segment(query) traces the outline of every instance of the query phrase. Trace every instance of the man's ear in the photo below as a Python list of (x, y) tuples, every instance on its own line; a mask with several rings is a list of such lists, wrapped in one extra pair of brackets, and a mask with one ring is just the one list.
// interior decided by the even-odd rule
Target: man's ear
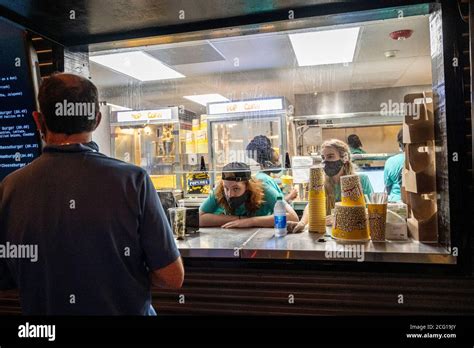
[(34, 111), (33, 112), (33, 117), (38, 130), (41, 132), (39, 133), (45, 133), (44, 124), (44, 120), (43, 116), (40, 112)]
[(96, 115), (96, 119), (97, 121), (95, 126), (94, 129), (95, 130), (97, 129), (101, 121), (102, 117), (101, 112), (98, 112)]

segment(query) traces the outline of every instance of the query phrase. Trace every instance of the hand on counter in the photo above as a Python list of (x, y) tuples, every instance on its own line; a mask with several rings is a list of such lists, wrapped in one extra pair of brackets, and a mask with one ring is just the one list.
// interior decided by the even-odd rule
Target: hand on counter
[[(287, 224), (287, 229), (288, 233), (300, 233), (304, 231), (305, 227), (305, 223), (301, 221), (299, 222), (292, 221), (288, 221)], [(326, 226), (332, 226), (333, 222), (333, 218), (330, 214), (329, 216), (326, 216)]]
[(241, 217), (243, 218), (232, 221), (228, 222), (221, 226), (223, 228), (247, 228), (254, 227), (255, 224), (254, 223), (252, 219), (253, 218)]
[(305, 225), (303, 222), (287, 221), (287, 229), (288, 233), (300, 233), (304, 231)]
[(328, 215), (327, 217), (326, 215), (326, 226), (332, 226), (333, 224), (333, 217), (332, 215)]

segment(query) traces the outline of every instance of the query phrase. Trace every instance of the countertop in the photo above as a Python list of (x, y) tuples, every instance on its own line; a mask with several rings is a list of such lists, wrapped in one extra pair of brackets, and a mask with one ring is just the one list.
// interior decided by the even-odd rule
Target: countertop
[(273, 228), (224, 229), (220, 228), (200, 228), (197, 232), (187, 235), (185, 240), (178, 240), (177, 244), (183, 257), (203, 257), (257, 259), (280, 259), (336, 261), (422, 263), (449, 264), (456, 264), (456, 259), (442, 245), (420, 243), (410, 239), (406, 241), (369, 242), (342, 242), (334, 240), (330, 235), (330, 228), (327, 229), (326, 234), (317, 234), (306, 231), (298, 234), (289, 234), (283, 237), (275, 237)]

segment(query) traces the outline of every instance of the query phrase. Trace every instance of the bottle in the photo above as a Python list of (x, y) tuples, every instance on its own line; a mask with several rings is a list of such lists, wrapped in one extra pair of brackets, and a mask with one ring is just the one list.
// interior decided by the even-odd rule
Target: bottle
[(286, 235), (287, 233), (286, 209), (285, 207), (286, 203), (283, 200), (281, 196), (278, 196), (276, 204), (275, 202), (274, 211), (274, 223), (275, 237), (282, 237)]
[(206, 172), (204, 171), (208, 170), (206, 168), (205, 159), (204, 161), (204, 156), (201, 156), (200, 171)]

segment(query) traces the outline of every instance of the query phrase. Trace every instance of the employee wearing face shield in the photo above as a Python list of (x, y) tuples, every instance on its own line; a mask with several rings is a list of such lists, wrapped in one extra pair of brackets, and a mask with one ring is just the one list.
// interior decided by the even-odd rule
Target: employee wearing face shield
[[(356, 175), (355, 166), (351, 161), (351, 155), (348, 145), (342, 141), (336, 139), (332, 139), (324, 142), (321, 147), (322, 162), (325, 174), (326, 211), (327, 216), (326, 220), (327, 226), (332, 224), (330, 215), (332, 210), (335, 206), (335, 203), (341, 201), (341, 194), (340, 177), (346, 175)], [(303, 231), (304, 227), (308, 222), (308, 206), (306, 206), (300, 223), (288, 223), (289, 231), (295, 233)], [(368, 176), (361, 173), (357, 173), (360, 178), (364, 195), (369, 195), (374, 192)]]
[[(205, 201), (200, 205), (199, 221), (201, 227), (245, 228), (256, 227), (274, 227), (273, 209), (278, 197), (281, 196), (274, 188), (251, 176), (251, 172), (250, 168), (247, 164), (238, 162), (228, 163), (223, 169), (222, 179), (217, 186)], [(299, 221), (296, 212), (287, 203), (286, 207), (287, 213), (287, 221)]]

